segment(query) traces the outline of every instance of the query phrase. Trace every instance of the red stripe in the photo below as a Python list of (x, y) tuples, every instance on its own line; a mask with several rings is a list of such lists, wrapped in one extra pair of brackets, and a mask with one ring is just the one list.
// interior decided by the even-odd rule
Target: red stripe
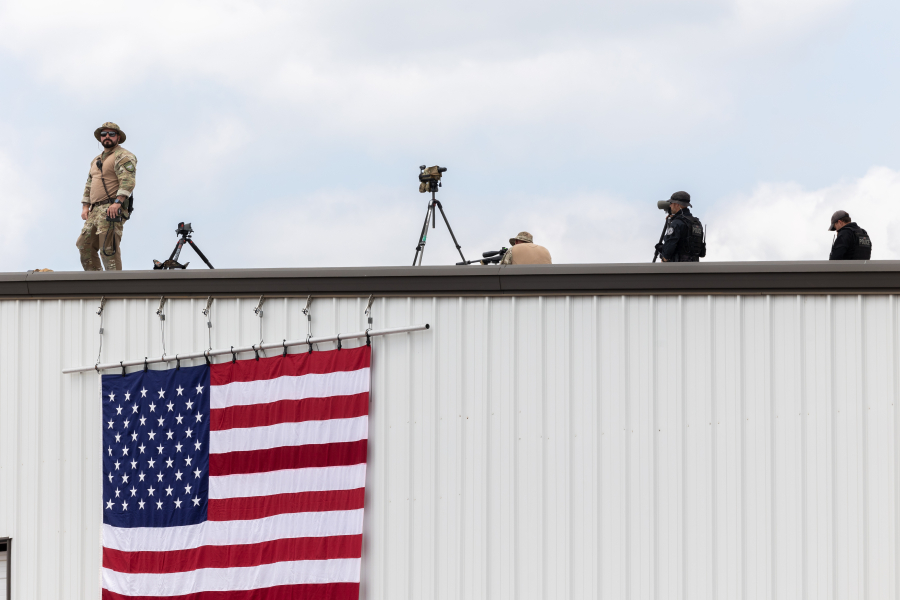
[(319, 420), (350, 418), (368, 415), (368, 406), (369, 394), (366, 392), (361, 394), (320, 398), (309, 398), (301, 400), (283, 400), (271, 403), (240, 406), (211, 410), (210, 419), (210, 427), (213, 431), (274, 425), (281, 423), (292, 423)]
[(270, 449), (216, 454), (209, 454), (209, 476), (217, 476), (269, 472), (288, 469), (358, 465), (366, 462), (367, 440), (360, 440), (355, 442), (348, 442), (279, 447)]
[(358, 600), (360, 592), (360, 583), (330, 583), (328, 584), (308, 584), (281, 586), (253, 590), (221, 592), (201, 592), (176, 596), (128, 596), (119, 594), (103, 589), (102, 594), (102, 600)]
[(250, 381), (274, 379), (283, 376), (296, 376), (313, 373), (322, 374), (343, 371), (353, 371), (370, 366), (371, 350), (370, 346), (361, 346), (356, 348), (308, 353), (290, 354), (285, 357), (279, 356), (270, 358), (241, 360), (234, 363), (230, 361), (212, 365), (210, 371), (211, 386), (222, 385), (237, 381)]
[(288, 561), (361, 558), (362, 535), (348, 535), (346, 536), (314, 537), (282, 539), (253, 544), (222, 546), (204, 546), (187, 550), (156, 552), (128, 552), (107, 548), (103, 548), (103, 567), (122, 573), (150, 573), (161, 574), (193, 571), (198, 569), (217, 568), (252, 567)]
[(305, 512), (320, 512), (362, 509), (364, 505), (365, 492), (364, 488), (348, 490), (338, 490), (315, 492), (305, 492), (255, 497), (222, 499), (208, 499), (208, 521), (252, 520), (282, 514)]

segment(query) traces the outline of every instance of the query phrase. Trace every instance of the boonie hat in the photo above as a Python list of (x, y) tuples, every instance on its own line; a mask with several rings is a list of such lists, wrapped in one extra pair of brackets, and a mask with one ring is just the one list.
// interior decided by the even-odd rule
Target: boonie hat
[(516, 240), (521, 241), (527, 243), (533, 243), (533, 237), (530, 233), (526, 232), (521, 232), (515, 237), (509, 239), (510, 244), (514, 245)]
[(692, 206), (690, 202), (690, 194), (683, 191), (679, 191), (672, 194), (669, 200), (671, 202), (675, 202), (687, 206)]
[(829, 231), (836, 231), (835, 223), (840, 220), (850, 220), (850, 216), (847, 212), (842, 210), (838, 210), (832, 215), (830, 223)]
[(100, 136), (100, 132), (104, 130), (114, 130), (118, 133), (119, 139), (119, 143), (123, 143), (125, 141), (126, 137), (125, 133), (120, 129), (118, 125), (112, 122), (106, 122), (96, 129), (94, 133), (94, 137), (99, 141), (101, 140)]

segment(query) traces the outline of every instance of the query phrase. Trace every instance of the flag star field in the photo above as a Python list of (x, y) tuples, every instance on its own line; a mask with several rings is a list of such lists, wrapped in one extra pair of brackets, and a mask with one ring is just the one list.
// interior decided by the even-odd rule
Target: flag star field
[(176, 370), (137, 372), (125, 376), (104, 378), (103, 399), (103, 481), (104, 523), (120, 528), (181, 526), (201, 523), (207, 520), (209, 480), (209, 367), (204, 366)]

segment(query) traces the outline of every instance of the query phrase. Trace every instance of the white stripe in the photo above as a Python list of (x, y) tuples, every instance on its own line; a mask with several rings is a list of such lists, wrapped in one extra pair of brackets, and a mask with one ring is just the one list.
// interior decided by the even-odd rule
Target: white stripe
[(211, 386), (210, 399), (212, 409), (220, 409), (237, 406), (272, 403), (282, 400), (300, 400), (308, 398), (319, 398), (359, 394), (369, 391), (369, 367), (353, 371), (347, 371), (322, 374), (308, 374), (300, 376), (284, 376), (274, 379), (243, 382), (234, 382), (223, 385)]
[(125, 574), (103, 568), (103, 587), (112, 592), (128, 596), (175, 596), (201, 592), (220, 592), (258, 589), (286, 585), (347, 582), (356, 583), (360, 582), (360, 571), (361, 559), (335, 559), (282, 562), (250, 567), (214, 568), (167, 574)]
[(261, 543), (281, 539), (305, 537), (323, 537), (349, 535), (358, 535), (362, 533), (363, 510), (333, 511), (282, 514), (253, 520), (233, 521), (208, 521), (195, 525), (171, 527), (118, 528), (107, 524), (102, 525), (102, 543), (104, 547), (127, 552), (188, 550), (204, 546), (220, 546)]
[(356, 465), (332, 467), (289, 469), (262, 473), (242, 474), (209, 477), (209, 499), (220, 499), (265, 496), (277, 494), (319, 491), (356, 489), (365, 487), (366, 463)]
[(240, 451), (262, 450), (286, 446), (348, 442), (353, 442), (368, 438), (368, 416), (361, 416), (356, 418), (336, 419), (321, 421), (309, 421), (297, 423), (284, 423), (268, 426), (224, 430), (210, 432), (210, 454), (218, 454)]

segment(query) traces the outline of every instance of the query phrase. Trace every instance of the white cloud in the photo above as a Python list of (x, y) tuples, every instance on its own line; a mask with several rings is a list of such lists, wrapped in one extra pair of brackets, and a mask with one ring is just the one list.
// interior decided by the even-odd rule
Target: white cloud
[[(900, 229), (900, 213), (895, 206), (900, 194), (900, 171), (877, 166), (860, 178), (815, 190), (806, 190), (794, 183), (761, 183), (751, 194), (721, 200), (719, 211), (696, 207), (694, 212), (708, 227), (708, 261), (826, 260), (834, 234), (827, 231), (830, 216), (837, 209), (847, 210), (855, 221), (869, 232), (873, 240), (873, 260), (900, 259), (900, 241), (894, 233)], [(460, 214), (448, 205), (448, 215), (467, 258), (474, 259), (483, 251), (498, 248), (521, 229), (531, 231), (536, 242), (549, 248), (555, 263), (605, 263), (650, 262), (663, 224), (663, 215), (652, 202), (635, 203), (604, 194), (585, 194), (566, 197), (540, 197), (509, 199), (509, 210), (498, 221), (482, 220), (472, 213)], [(322, 191), (298, 203), (306, 207), (273, 219), (260, 215), (252, 230), (263, 231), (270, 242), (257, 248), (258, 255), (245, 256), (256, 263), (275, 260), (279, 266), (348, 266), (409, 264), (413, 257), (416, 237), (420, 231), (425, 205), (393, 203), (401, 190), (370, 190), (364, 193)], [(430, 229), (425, 264), (455, 264), (459, 259), (440, 219), (437, 230)]]
[(896, 233), (900, 227), (900, 213), (897, 209), (897, 201), (900, 197), (900, 172), (884, 167), (873, 167), (863, 177), (816, 190), (805, 190), (795, 183), (760, 184), (750, 195), (735, 197), (719, 205), (725, 207), (709, 216), (709, 255), (711, 260), (732, 261), (775, 260), (827, 260), (834, 234), (827, 231), (831, 215), (837, 210), (846, 210), (857, 223), (869, 233), (873, 241), (872, 258), (877, 260), (900, 259), (900, 242)]
[[(370, 265), (410, 263), (426, 203), (409, 188), (368, 188), (366, 178), (335, 175), (336, 163), (356, 164), (386, 185), (392, 157), (428, 153), (466, 169), (471, 185), (447, 211), (469, 259), (525, 228), (550, 249), (556, 262), (648, 262), (663, 221), (652, 200), (639, 203), (627, 199), (664, 187), (679, 168), (690, 182), (713, 170), (740, 173), (741, 166), (708, 160), (718, 146), (732, 158), (744, 148), (728, 138), (735, 129), (766, 127), (773, 117), (743, 93), (760, 82), (778, 100), (793, 98), (775, 85), (794, 72), (778, 70), (841, 24), (850, 0), (639, 0), (623, 3), (577, 0), (508, 2), (465, 0), (447, 6), (409, 1), (320, 3), (279, 0), (166, 0), (116, 5), (116, 32), (107, 33), (100, 18), (110, 7), (98, 0), (16, 0), (0, 3), (0, 53), (12, 58), (12, 73), (45, 98), (56, 128), (61, 121), (120, 119), (141, 159), (138, 217), (130, 223), (128, 266), (141, 266), (169, 220), (195, 219), (203, 246), (217, 266)], [(874, 181), (872, 172), (857, 182), (815, 191), (784, 183), (763, 184), (744, 198), (709, 198), (697, 212), (710, 227), (710, 259), (801, 258), (826, 255), (830, 236), (805, 222), (826, 220), (838, 199), (864, 197), (861, 181)], [(776, 204), (798, 240), (763, 241), (775, 227), (742, 226), (746, 201)], [(38, 172), (43, 162), (82, 164), (66, 147), (20, 155), (25, 168), (0, 165), (8, 189), (23, 189), (19, 172)], [(441, 226), (430, 237), (425, 263), (447, 265), (459, 259)], [(58, 210), (80, 188), (81, 171), (47, 183)], [(98, 71), (126, 82), (117, 104), (99, 90)], [(29, 122), (21, 114), (44, 104), (11, 99), (7, 127)], [(876, 258), (890, 251), (887, 235), (872, 229)], [(166, 131), (152, 129), (170, 116), (190, 148)], [(75, 257), (68, 234), (59, 236), (59, 254)], [(254, 241), (237, 245), (225, 239), (249, 231)], [(725, 201), (740, 207), (713, 214), (709, 207)], [(527, 189), (533, 183), (541, 189), (566, 189), (558, 197)], [(258, 167), (268, 150), (273, 151), (272, 170)], [(72, 232), (73, 222), (60, 216), (60, 231)], [(761, 151), (748, 147), (745, 169)], [(17, 217), (17, 230), (35, 226)], [(61, 90), (56, 100), (44, 90)], [(576, 162), (578, 173), (563, 170)]]
[[(46, 223), (47, 203), (46, 190), (34, 189), (33, 183), (36, 179), (25, 174), (20, 164), (13, 160), (9, 154), (0, 149), (0, 187), (3, 191), (4, 198), (3, 219), (3, 233), (0, 237), (0, 255), (7, 257), (17, 256), (25, 258), (31, 250), (32, 255), (46, 239), (37, 229), (39, 224)], [(45, 268), (41, 265), (30, 264), (28, 269)], [(77, 232), (72, 237), (72, 252), (78, 252), (73, 248)]]
[[(264, 235), (267, 242), (229, 257), (232, 262), (242, 260), (269, 266), (374, 266), (411, 264), (427, 206), (426, 196), (420, 196), (420, 202), (396, 202), (393, 198), (410, 196), (401, 190), (370, 189), (363, 191), (323, 191), (294, 202), (298, 208), (276, 215), (258, 214), (247, 229)], [(604, 195), (587, 194), (570, 197), (556, 198), (539, 197), (507, 199), (503, 204), (509, 208), (499, 220), (482, 218), (480, 212), (462, 212), (452, 203), (444, 204), (447, 216), (467, 260), (476, 259), (483, 252), (509, 245), (508, 239), (524, 229), (533, 234), (536, 242), (549, 248), (555, 263), (639, 262), (650, 260), (663, 222), (663, 215), (652, 202), (638, 206)], [(435, 230), (429, 226), (424, 265), (453, 265), (460, 259), (439, 213)]]
[(253, 2), (248, 0), (129, 3), (116, 6), (116, 22), (124, 24), (119, 32), (107, 33), (97, 23), (109, 6), (99, 1), (31, 0), (0, 4), (0, 46), (30, 65), (45, 79), (88, 100), (97, 93), (98, 71), (124, 78), (132, 89), (151, 78), (180, 82), (203, 80), (225, 86), (259, 104), (275, 118), (291, 120), (323, 136), (350, 132), (379, 147), (398, 140), (408, 143), (430, 119), (436, 131), (448, 136), (500, 125), (515, 139), (522, 129), (571, 127), (622, 145), (664, 135), (680, 135), (699, 124), (722, 121), (731, 113), (735, 82), (728, 83), (732, 60), (778, 53), (779, 43), (794, 43), (838, 15), (850, 0), (640, 0), (622, 5), (574, 0), (552, 3), (529, 1), (512, 6), (504, 2), (458, 2), (451, 7), (398, 0), (386, 3)]
[[(314, 193), (279, 205), (292, 207), (284, 210), (261, 210), (248, 217), (241, 229), (254, 233), (240, 248), (231, 248), (232, 255), (226, 258), (230, 266), (296, 267), (301, 266), (377, 266), (407, 264), (406, 254), (411, 262), (426, 205), (397, 203), (391, 190), (367, 188), (360, 190), (333, 189)], [(429, 259), (435, 259), (436, 244), (432, 243), (427, 246)], [(421, 214), (416, 210), (421, 206)]]

